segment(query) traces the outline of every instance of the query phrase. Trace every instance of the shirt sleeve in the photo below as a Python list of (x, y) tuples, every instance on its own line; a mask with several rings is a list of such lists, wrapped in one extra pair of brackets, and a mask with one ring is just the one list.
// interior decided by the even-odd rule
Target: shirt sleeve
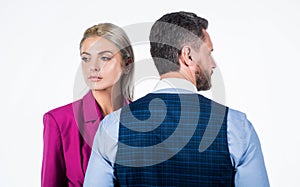
[(43, 159), (42, 163), (41, 182), (41, 186), (44, 187), (50, 187), (67, 186), (66, 171), (63, 154), (63, 151), (61, 138), (61, 134), (58, 127), (57, 123), (54, 118), (51, 114), (47, 113), (48, 114), (45, 114), (43, 119), (44, 127), (43, 138), (44, 142)]
[(98, 129), (94, 138), (92, 151), (90, 159), (88, 165), (84, 181), (84, 187), (113, 187), (115, 178), (114, 173), (114, 164), (116, 156), (118, 139), (119, 119), (120, 110), (115, 112), (114, 112), (104, 118), (100, 124)]
[(250, 122), (246, 117), (246, 115), (240, 112), (232, 110), (229, 110), (228, 119), (228, 138), (229, 150), (232, 162), (235, 169), (235, 186), (250, 187), (270, 187), (269, 182), (265, 165), (262, 151), (259, 139), (256, 132), (255, 132), (254, 128)]

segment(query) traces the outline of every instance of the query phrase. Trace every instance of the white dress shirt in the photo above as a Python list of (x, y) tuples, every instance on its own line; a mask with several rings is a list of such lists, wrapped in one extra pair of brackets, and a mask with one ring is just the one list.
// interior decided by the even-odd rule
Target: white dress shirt
[[(229, 152), (232, 165), (236, 171), (234, 179), (235, 186), (248, 187), (266, 187), (270, 186), (269, 183), (259, 139), (252, 125), (246, 117), (247, 116), (243, 113), (229, 108), (227, 119), (227, 135)], [(94, 139), (93, 147), (84, 182), (84, 187), (113, 187), (114, 171), (114, 165), (118, 144), (119, 125), (121, 109), (109, 114), (102, 120)], [(167, 78), (158, 82), (157, 86), (155, 88), (154, 93), (197, 93), (196, 87), (187, 80), (175, 78)]]

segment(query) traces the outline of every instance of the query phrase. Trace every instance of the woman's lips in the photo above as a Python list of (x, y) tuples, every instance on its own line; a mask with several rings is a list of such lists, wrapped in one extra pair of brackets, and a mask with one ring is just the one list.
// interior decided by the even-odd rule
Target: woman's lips
[(102, 78), (103, 77), (97, 76), (89, 76), (88, 79), (92, 81), (100, 81)]

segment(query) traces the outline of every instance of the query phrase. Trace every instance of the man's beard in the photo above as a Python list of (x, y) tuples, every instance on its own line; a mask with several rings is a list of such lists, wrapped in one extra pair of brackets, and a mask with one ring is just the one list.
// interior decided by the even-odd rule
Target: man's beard
[(196, 83), (196, 87), (198, 91), (202, 91), (209, 90), (211, 87), (211, 74), (207, 73), (209, 72), (204, 72), (200, 67), (199, 65), (198, 67), (198, 71), (195, 72)]

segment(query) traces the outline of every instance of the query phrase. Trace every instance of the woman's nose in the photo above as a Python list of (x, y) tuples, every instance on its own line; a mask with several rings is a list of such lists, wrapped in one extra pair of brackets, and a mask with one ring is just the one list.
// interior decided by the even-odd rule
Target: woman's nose
[(96, 60), (91, 61), (90, 67), (90, 71), (94, 71), (97, 72), (101, 70), (103, 66), (103, 64), (100, 60), (94, 59)]
[(210, 60), (212, 69), (216, 68), (217, 66), (213, 57), (211, 55)]
[(92, 62), (90, 65), (90, 71), (93, 71), (91, 72), (95, 71), (98, 72), (96, 71), (100, 71), (101, 68), (100, 67), (98, 63), (96, 62)]
[(94, 72), (93, 71), (97, 72), (100, 71), (100, 67), (92, 66), (90, 67), (90, 71)]

